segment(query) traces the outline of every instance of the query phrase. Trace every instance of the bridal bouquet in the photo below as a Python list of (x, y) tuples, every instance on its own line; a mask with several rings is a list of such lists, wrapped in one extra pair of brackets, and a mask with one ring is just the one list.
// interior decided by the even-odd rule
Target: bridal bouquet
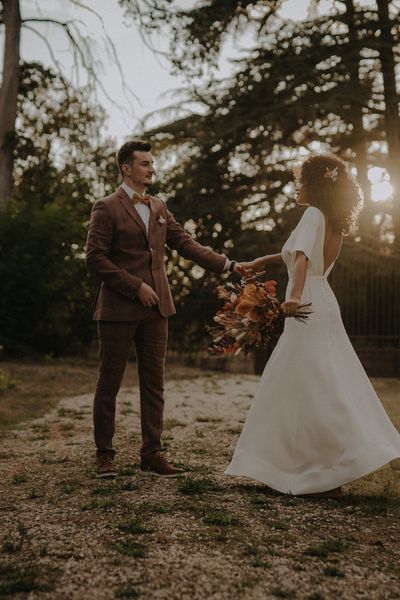
[[(215, 353), (238, 354), (242, 351), (247, 352), (254, 347), (265, 348), (270, 338), (275, 325), (278, 319), (285, 319), (276, 292), (277, 281), (272, 280), (261, 282), (252, 277), (235, 284), (229, 283), (217, 287), (217, 297), (224, 301), (224, 306), (214, 315), (214, 320), (218, 325), (206, 328), (211, 335), (212, 341), (209, 351)], [(312, 313), (310, 303), (299, 305), (293, 318), (304, 323)]]

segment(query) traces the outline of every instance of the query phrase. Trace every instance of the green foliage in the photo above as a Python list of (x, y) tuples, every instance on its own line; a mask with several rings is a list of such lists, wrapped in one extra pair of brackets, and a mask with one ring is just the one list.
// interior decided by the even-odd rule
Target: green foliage
[(198, 478), (198, 479), (188, 476), (183, 478), (179, 486), (179, 490), (182, 494), (192, 496), (197, 496), (209, 491), (219, 491), (220, 488), (211, 480), (207, 478)]
[[(152, 12), (153, 4), (150, 0), (141, 12), (141, 25), (151, 31), (168, 22), (171, 34), (171, 50), (176, 68), (188, 77), (174, 121), (147, 131), (165, 168), (161, 188), (169, 197), (169, 208), (199, 242), (240, 260), (278, 251), (299, 217), (292, 169), (301, 157), (317, 148), (337, 153), (355, 164), (369, 199), (368, 166), (389, 167), (384, 144), (386, 122), (382, 112), (383, 92), (378, 54), (384, 42), (379, 36), (379, 20), (375, 8), (362, 9), (358, 2), (334, 3), (319, 17), (310, 15), (305, 21), (284, 20), (279, 16), (280, 0), (247, 2), (232, 0), (222, 4), (217, 0), (197, 4), (184, 11), (176, 1), (166, 0), (158, 3), (156, 12)], [(171, 320), (171, 344), (183, 349), (193, 348), (204, 340), (204, 324), (210, 321), (217, 305), (213, 291), (221, 278), (197, 270), (172, 252), (168, 265), (179, 316)], [(362, 229), (377, 238), (391, 235), (394, 206), (368, 202)], [(226, 40), (231, 40), (234, 32), (247, 48), (234, 63), (232, 76), (220, 80), (213, 69), (223, 51)], [(400, 23), (400, 12), (391, 2), (393, 25)], [(203, 75), (203, 84), (191, 84), (194, 75)], [(194, 102), (202, 107), (195, 115), (189, 110)], [(127, 0), (120, 1), (128, 10), (133, 4)], [(372, 219), (379, 207), (384, 214)], [(182, 106), (191, 112), (182, 118)]]
[(347, 545), (343, 540), (339, 539), (331, 539), (316, 545), (311, 546), (305, 550), (305, 554), (309, 556), (317, 557), (323, 559), (327, 558), (331, 553), (341, 553), (346, 549)]
[(230, 515), (220, 511), (211, 511), (206, 514), (203, 519), (204, 523), (211, 525), (222, 526), (224, 527), (229, 526), (237, 526), (241, 524), (241, 522), (239, 518), (235, 516)]
[(119, 525), (119, 528), (122, 532), (130, 534), (138, 534), (151, 533), (153, 530), (145, 525), (139, 517), (134, 518), (129, 520)]
[(0, 300), (0, 343), (8, 355), (62, 355), (80, 352), (87, 347), (94, 335), (94, 329), (91, 320), (95, 287), (84, 265), (84, 245), (92, 200), (111, 191), (115, 185), (117, 174), (113, 157), (114, 150), (109, 143), (102, 144), (99, 138), (99, 127), (103, 121), (103, 114), (88, 103), (84, 92), (73, 89), (59, 76), (37, 64), (23, 65), (18, 105), (17, 136), (15, 168), (16, 189), (14, 203), (0, 221), (0, 277), (3, 285)]
[(0, 301), (0, 343), (9, 354), (24, 354), (35, 353), (59, 355), (79, 350), (82, 343), (87, 343), (91, 339), (90, 322), (90, 283), (82, 257), (82, 223), (76, 220), (73, 214), (54, 204), (36, 208), (18, 203), (9, 214), (4, 215), (0, 223), (0, 246), (1, 250), (0, 277), (3, 283)]
[(0, 369), (0, 394), (1, 394), (11, 389), (14, 389), (17, 385), (17, 381), (11, 377), (12, 376), (3, 369)]
[(148, 548), (143, 544), (135, 541), (129, 540), (124, 540), (124, 541), (110, 545), (111, 549), (115, 550), (124, 555), (135, 558), (146, 558), (148, 554)]

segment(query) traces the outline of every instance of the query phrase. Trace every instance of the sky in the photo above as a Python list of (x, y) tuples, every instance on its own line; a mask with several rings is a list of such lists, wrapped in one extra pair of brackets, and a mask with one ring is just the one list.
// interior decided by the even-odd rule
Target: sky
[[(166, 117), (158, 112), (175, 101), (171, 91), (185, 86), (184, 77), (172, 74), (168, 60), (155, 55), (146, 45), (136, 24), (126, 17), (117, 0), (81, 0), (89, 7), (96, 11), (101, 17), (104, 23), (104, 29), (100, 20), (88, 11), (74, 7), (70, 0), (21, 0), (21, 11), (24, 18), (40, 16), (65, 20), (79, 18), (82, 22), (79, 27), (89, 41), (97, 59), (96, 71), (106, 94), (98, 89), (98, 102), (105, 108), (108, 119), (104, 135), (110, 135), (120, 142), (133, 133), (139, 132), (138, 125), (144, 116), (156, 111), (152, 124), (160, 123)], [(49, 24), (33, 24), (47, 40), (66, 75), (74, 81), (73, 62), (69, 44), (61, 29)], [(21, 53), (23, 59), (29, 61), (38, 61), (50, 67), (53, 63), (49, 51), (43, 39), (30, 30), (24, 30), (22, 34)], [(286, 0), (281, 15), (298, 20), (307, 16), (308, 0)], [(220, 71), (223, 76), (229, 74), (231, 56), (239, 53), (239, 48), (231, 47), (226, 51), (221, 63)], [(122, 78), (114, 61), (107, 51), (104, 30), (115, 45), (116, 52), (122, 69)], [(165, 29), (161, 34), (153, 37), (152, 44), (159, 50), (168, 50), (168, 33)], [(180, 0), (181, 7), (187, 8), (194, 4), (194, 0)], [(80, 83), (84, 83), (85, 77), (81, 69), (80, 74)], [(133, 91), (136, 97), (132, 97), (129, 90)]]

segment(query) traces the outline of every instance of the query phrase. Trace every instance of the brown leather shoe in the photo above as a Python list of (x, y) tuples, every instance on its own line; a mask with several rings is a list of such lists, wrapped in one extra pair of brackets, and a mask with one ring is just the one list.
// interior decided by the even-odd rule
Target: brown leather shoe
[(180, 469), (173, 467), (163, 455), (158, 453), (153, 456), (147, 461), (142, 461), (140, 467), (140, 473), (148, 475), (155, 475), (160, 477), (171, 478), (177, 477), (183, 475), (184, 471)]
[(114, 466), (114, 454), (110, 453), (98, 453), (96, 461), (97, 461), (97, 468), (96, 473), (98, 478), (114, 478), (116, 475), (116, 470)]

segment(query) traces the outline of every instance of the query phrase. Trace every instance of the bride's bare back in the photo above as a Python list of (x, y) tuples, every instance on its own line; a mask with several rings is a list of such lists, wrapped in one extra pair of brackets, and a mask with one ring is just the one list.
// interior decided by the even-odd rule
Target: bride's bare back
[(325, 218), (325, 232), (323, 252), (324, 264), (324, 273), (326, 272), (332, 263), (336, 261), (340, 252), (342, 244), (343, 234), (333, 230)]

